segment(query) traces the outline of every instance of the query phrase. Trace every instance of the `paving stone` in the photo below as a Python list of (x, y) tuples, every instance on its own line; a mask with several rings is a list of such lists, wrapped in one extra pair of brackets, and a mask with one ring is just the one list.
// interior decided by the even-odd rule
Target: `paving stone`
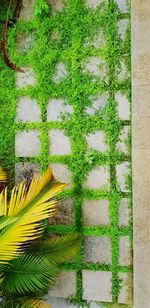
[(119, 93), (118, 92), (115, 96), (115, 98), (118, 103), (118, 110), (119, 118), (123, 120), (129, 120), (130, 118), (130, 104), (126, 96)]
[(22, 7), (20, 15), (20, 18), (24, 20), (32, 20), (34, 16), (34, 10), (35, 0), (23, 0)]
[(105, 189), (109, 189), (109, 181), (110, 177), (109, 172), (107, 167), (106, 167), (100, 166), (102, 167), (97, 167), (94, 169), (88, 174), (86, 182), (85, 181), (84, 186), (85, 188), (96, 189), (101, 189), (101, 188)]
[(32, 131), (20, 131), (16, 133), (15, 140), (15, 152), (17, 157), (27, 157), (38, 156), (40, 151), (40, 145), (39, 136), (39, 132), (36, 130)]
[(111, 262), (111, 253), (110, 238), (105, 237), (87, 236), (85, 237), (84, 238), (84, 262), (90, 262), (97, 263), (97, 262), (106, 264), (110, 264)]
[(84, 200), (83, 207), (83, 212), (84, 224), (89, 226), (107, 225), (110, 223), (109, 218), (109, 202), (106, 200)]
[(55, 286), (50, 289), (48, 295), (54, 297), (64, 298), (68, 298), (70, 296), (75, 295), (76, 289), (76, 272), (72, 271), (61, 271), (60, 275), (59, 276), (56, 281)]
[(128, 9), (127, 0), (115, 0), (118, 5), (118, 6), (122, 13), (124, 13), (128, 12)]
[(55, 12), (62, 12), (64, 8), (64, 1), (62, 0), (48, 0), (48, 2), (52, 7), (52, 11)]
[(69, 138), (66, 136), (65, 136), (63, 131), (59, 129), (51, 129), (49, 132), (49, 139), (50, 143), (49, 148), (49, 153), (52, 155), (66, 155), (71, 153), (71, 148)]
[(84, 47), (90, 47), (92, 46), (98, 49), (98, 48), (102, 48), (104, 46), (105, 42), (104, 35), (103, 31), (99, 30), (99, 32), (95, 34), (92, 41), (89, 41), (89, 37), (86, 38), (84, 42)]
[(120, 66), (118, 75), (118, 79), (119, 83), (121, 83), (125, 81), (125, 80), (129, 78), (129, 73), (126, 66), (125, 62), (123, 60), (121, 61), (120, 62)]
[(128, 154), (128, 148), (127, 143), (128, 137), (130, 130), (130, 126), (124, 126), (121, 130), (120, 136), (119, 137), (119, 141), (116, 146), (117, 150), (118, 150), (124, 153), (124, 154)]
[(122, 289), (121, 287), (120, 293), (118, 299), (118, 303), (123, 304), (132, 304), (132, 283), (133, 285), (132, 276), (130, 273), (119, 273), (119, 277), (122, 281), (121, 283)]
[(16, 45), (16, 50), (19, 52), (26, 52), (30, 50), (28, 49), (31, 49), (33, 42), (33, 34), (31, 33), (22, 33), (18, 35), (17, 35), (16, 39), (17, 47)]
[(57, 83), (61, 82), (62, 79), (66, 77), (67, 77), (68, 73), (63, 62), (58, 62), (60, 63), (57, 63), (55, 71), (53, 78), (53, 80), (56, 84)]
[(125, 226), (127, 226), (129, 222), (130, 216), (130, 211), (128, 207), (128, 202), (130, 201), (126, 198), (124, 198), (120, 200), (119, 205), (119, 225), (120, 227)]
[(112, 273), (110, 272), (100, 271), (96, 272), (96, 271), (83, 270), (83, 299), (90, 301), (92, 300), (95, 301), (112, 302), (111, 289), (112, 283), (111, 285)]
[(66, 105), (63, 99), (50, 99), (48, 103), (47, 114), (47, 121), (52, 121), (50, 122), (56, 121), (60, 121), (61, 119), (61, 115), (65, 113), (67, 113), (72, 114), (73, 112), (73, 107), (68, 104)]
[(53, 171), (54, 176), (57, 180), (61, 182), (66, 183), (68, 184), (67, 188), (71, 188), (72, 184), (71, 186), (71, 173), (67, 166), (63, 164), (57, 163), (53, 163), (50, 165)]
[(96, 57), (89, 57), (84, 65), (84, 70), (87, 71), (88, 71), (95, 76), (97, 76), (101, 78), (102, 79), (106, 78), (107, 73), (107, 69), (105, 61), (103, 59)]
[(86, 6), (92, 9), (96, 9), (97, 7), (100, 3), (104, 2), (104, 0), (86, 0)]
[(51, 306), (51, 308), (78, 308), (78, 305), (76, 305), (69, 303), (69, 301), (62, 299), (53, 297), (49, 297), (47, 301)]
[(15, 182), (18, 183), (22, 181), (23, 180), (24, 180), (28, 183), (33, 176), (39, 174), (39, 165), (35, 163), (16, 163), (15, 166)]
[(105, 142), (105, 139), (103, 131), (96, 131), (96, 132), (88, 134), (86, 137), (87, 145), (88, 143), (89, 148), (91, 148), (98, 151), (103, 152), (105, 152), (107, 150), (107, 146)]
[(129, 164), (128, 162), (124, 162), (116, 166), (116, 173), (118, 185), (118, 188), (123, 192), (127, 192), (129, 191), (129, 187), (128, 189), (126, 182), (126, 177), (129, 173)]
[(122, 266), (127, 266), (131, 265), (132, 261), (131, 259), (131, 255), (130, 240), (128, 236), (121, 236), (119, 239), (119, 264)]
[(119, 33), (122, 40), (124, 41), (127, 29), (128, 23), (129, 23), (128, 19), (121, 19), (120, 21), (119, 19), (118, 26), (118, 33)]
[(21, 88), (27, 86), (36, 84), (35, 83), (35, 79), (34, 74), (32, 68), (22, 68), (24, 72), (16, 72), (16, 87)]
[(92, 107), (88, 107), (86, 108), (86, 112), (91, 115), (94, 115), (96, 111), (101, 111), (103, 108), (107, 103), (108, 97), (109, 97), (108, 93), (105, 93), (99, 97), (95, 99), (94, 98), (93, 96), (89, 97), (89, 99), (90, 99), (92, 103)]
[(17, 110), (16, 121), (27, 122), (25, 121), (38, 122), (40, 121), (40, 109), (37, 104), (36, 101), (28, 97), (20, 97), (18, 100), (17, 106)]
[(57, 208), (57, 213), (49, 219), (49, 223), (53, 225), (53, 224), (60, 225), (71, 225), (72, 221), (72, 214), (73, 200), (71, 199), (61, 199), (63, 200), (59, 201)]
[(90, 304), (90, 308), (105, 308), (101, 305), (99, 304), (101, 303), (97, 303), (92, 301)]

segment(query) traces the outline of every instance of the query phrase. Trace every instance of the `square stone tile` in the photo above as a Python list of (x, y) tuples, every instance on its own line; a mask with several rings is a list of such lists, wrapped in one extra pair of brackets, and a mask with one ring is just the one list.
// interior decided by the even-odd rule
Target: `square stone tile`
[(71, 147), (69, 139), (64, 133), (61, 129), (51, 129), (48, 134), (49, 134), (49, 153), (52, 155), (66, 155), (71, 153)]
[(118, 73), (118, 81), (121, 83), (125, 81), (125, 80), (129, 78), (130, 75), (128, 71), (124, 60), (121, 60), (120, 63), (120, 67)]
[(110, 238), (106, 237), (87, 236), (85, 237), (84, 238), (84, 261), (85, 263), (89, 262), (98, 263), (96, 262), (107, 264), (111, 264), (111, 251)]
[(129, 191), (129, 187), (128, 189), (126, 182), (126, 178), (129, 173), (129, 164), (128, 162), (124, 162), (116, 166), (116, 175), (117, 179), (118, 187), (122, 192), (127, 192)]
[(50, 166), (52, 169), (54, 176), (56, 179), (57, 180), (63, 183), (67, 183), (68, 185), (67, 187), (68, 189), (71, 188), (72, 185), (71, 180), (71, 173), (67, 166), (63, 164), (59, 163), (52, 163)]
[(48, 0), (48, 2), (51, 6), (52, 7), (52, 11), (53, 13), (58, 12), (62, 12), (64, 8), (64, 1), (62, 0)]
[(48, 295), (49, 296), (63, 298), (67, 298), (70, 296), (75, 295), (76, 289), (76, 272), (72, 271), (61, 271), (61, 272), (59, 276), (56, 280), (55, 286), (50, 289)]
[(107, 225), (110, 223), (109, 218), (109, 204), (108, 200), (84, 200), (83, 207), (83, 214), (84, 224), (87, 225), (92, 226)]
[(89, 301), (93, 300), (93, 301), (112, 302), (112, 298), (111, 291), (112, 285), (111, 281), (112, 277), (112, 273), (110, 272), (100, 271), (96, 272), (96, 271), (83, 270), (83, 299)]
[(122, 13), (127, 13), (128, 11), (127, 0), (114, 0), (117, 2), (118, 6)]
[(15, 166), (15, 183), (17, 184), (23, 180), (27, 182), (27, 183), (30, 182), (31, 178), (35, 175), (39, 174), (39, 165), (35, 163), (16, 163)]
[(27, 68), (22, 68), (24, 72), (16, 72), (16, 87), (21, 88), (27, 86), (36, 84), (35, 83), (35, 78), (32, 68), (26, 67)]
[(86, 107), (85, 111), (87, 111), (85, 112), (91, 115), (93, 115), (96, 113), (94, 112), (101, 111), (102, 111), (103, 107), (107, 104), (107, 101), (109, 96), (107, 92), (106, 93), (95, 99), (94, 100), (94, 96), (90, 96), (89, 99), (91, 100), (92, 104), (92, 106), (90, 107)]
[(32, 33), (22, 33), (16, 36), (16, 44), (17, 42), (16, 50), (19, 52), (26, 52), (30, 50), (33, 44), (34, 36)]
[[(103, 0), (86, 0), (86, 5), (87, 7), (92, 9), (96, 9), (99, 4), (105, 1)], [(106, 1), (108, 0), (104, 0)]]
[(71, 225), (72, 221), (72, 216), (73, 200), (71, 199), (63, 199), (58, 202), (57, 211), (55, 215), (49, 218), (49, 223), (53, 225), (55, 224), (58, 225)]
[(102, 152), (108, 151), (107, 150), (107, 146), (105, 142), (105, 138), (104, 133), (103, 131), (96, 131), (96, 132), (88, 134), (86, 137), (86, 140), (89, 148)]
[(130, 104), (126, 96), (121, 94), (122, 93), (117, 93), (115, 96), (115, 98), (118, 104), (118, 114), (120, 119), (123, 120), (129, 120), (130, 118)]
[(133, 303), (132, 298), (132, 292), (133, 286), (132, 288), (133, 283), (133, 279), (131, 274), (129, 273), (119, 273), (119, 277), (122, 281), (121, 284), (121, 288), (120, 293), (118, 299), (118, 303), (121, 304), (131, 304)]
[(62, 82), (60, 81), (65, 78), (66, 76), (67, 78), (68, 73), (66, 68), (63, 62), (58, 62), (56, 65), (55, 72), (53, 77), (53, 81), (56, 83)]
[(127, 143), (130, 130), (131, 129), (130, 126), (124, 126), (121, 130), (119, 137), (119, 141), (116, 146), (117, 150), (118, 150), (124, 153), (124, 154), (128, 154), (128, 148)]
[(97, 303), (92, 301), (90, 303), (90, 308), (105, 308), (99, 304), (101, 303)]
[(130, 201), (126, 198), (124, 198), (120, 200), (119, 205), (119, 225), (120, 227), (127, 226), (129, 222), (130, 216), (130, 211), (128, 207), (128, 202)]
[(97, 76), (101, 78), (102, 79), (106, 78), (107, 73), (107, 69), (105, 61), (103, 59), (96, 57), (92, 56), (94, 57), (89, 57), (84, 65), (84, 71), (88, 71), (89, 72), (95, 76)]
[(20, 17), (18, 18), (20, 18), (27, 21), (32, 20), (34, 17), (34, 7), (35, 3), (34, 0), (23, 0), (22, 3), (22, 8), (20, 13)]
[(128, 19), (121, 19), (120, 21), (119, 19), (118, 26), (118, 32), (122, 40), (124, 41), (127, 29), (128, 23), (129, 23)]
[(40, 152), (40, 148), (39, 133), (37, 130), (32, 130), (34, 131), (20, 131), (16, 133), (15, 140), (15, 153), (17, 157), (27, 157), (38, 156)]
[(16, 121), (27, 122), (39, 122), (40, 120), (40, 109), (35, 100), (32, 99), (28, 97), (20, 97), (18, 100), (17, 106), (17, 110)]
[(108, 167), (106, 167), (100, 166), (102, 167), (97, 167), (91, 171), (90, 172), (87, 177), (87, 179), (85, 183), (83, 184), (84, 188), (97, 189), (109, 189), (109, 185), (110, 175), (108, 169)]
[(47, 121), (52, 121), (50, 122), (59, 121), (61, 120), (61, 116), (63, 113), (67, 113), (71, 114), (73, 113), (73, 109), (72, 106), (68, 105), (66, 105), (63, 99), (50, 99), (48, 103), (47, 114)]
[[(78, 308), (78, 305), (75, 305), (64, 299), (52, 297), (48, 297), (47, 301), (51, 306), (53, 308)], [(100, 308), (99, 306), (98, 308)]]
[(91, 47), (91, 46), (96, 48), (99, 49), (97, 48), (102, 48), (104, 46), (105, 42), (104, 35), (103, 31), (99, 30), (98, 33), (95, 34), (92, 41), (89, 40), (89, 37), (86, 38), (84, 42), (84, 46), (85, 48), (87, 47)]
[(122, 266), (128, 266), (132, 264), (131, 248), (130, 245), (130, 238), (127, 236), (121, 236), (119, 239), (119, 264)]

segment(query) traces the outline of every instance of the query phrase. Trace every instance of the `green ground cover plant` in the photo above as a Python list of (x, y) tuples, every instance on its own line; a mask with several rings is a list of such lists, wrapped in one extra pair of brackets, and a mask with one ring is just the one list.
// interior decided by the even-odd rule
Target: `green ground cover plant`
[[(50, 163), (64, 163), (72, 173), (72, 188), (62, 192), (59, 198), (73, 198), (73, 222), (70, 226), (62, 225), (48, 226), (48, 233), (69, 234), (75, 231), (80, 233), (82, 238), (81, 249), (73, 263), (66, 263), (60, 266), (66, 270), (76, 270), (77, 275), (76, 282), (76, 295), (70, 300), (82, 307), (88, 307), (89, 303), (83, 300), (82, 275), (82, 269), (97, 271), (112, 271), (112, 303), (117, 303), (121, 285), (119, 277), (120, 272), (132, 272), (132, 266), (119, 266), (119, 236), (126, 235), (130, 237), (132, 243), (132, 216), (127, 227), (118, 227), (118, 204), (122, 197), (129, 199), (129, 208), (132, 208), (131, 201), (132, 195), (131, 174), (127, 179), (128, 192), (121, 192), (118, 188), (116, 174), (116, 164), (127, 161), (131, 164), (131, 134), (128, 139), (128, 155), (115, 149), (122, 127), (131, 124), (131, 120), (119, 120), (115, 95), (118, 91), (126, 95), (131, 104), (131, 88), (130, 71), (131, 67), (130, 56), (130, 13), (122, 14), (114, 0), (104, 1), (94, 10), (87, 8), (83, 0), (68, 0), (63, 11), (52, 14), (51, 6), (47, 7), (44, 0), (37, 0), (35, 6), (35, 19), (28, 21), (18, 21), (13, 27), (8, 28), (7, 45), (11, 59), (18, 67), (32, 67), (36, 77), (36, 85), (17, 89), (15, 85), (15, 72), (6, 67), (1, 55), (0, 70), (0, 163), (7, 169), (10, 178), (14, 180), (14, 167), (17, 162), (30, 162), (39, 164), (41, 172), (45, 170)], [(85, 263), (83, 255), (83, 242), (85, 236), (108, 236), (111, 240), (111, 246), (112, 260), (111, 264), (91, 263)], [(82, 207), (84, 199), (92, 200), (109, 199), (109, 208), (110, 224), (106, 226), (84, 226)], [(15, 157), (15, 149), (14, 142), (16, 133), (20, 131), (37, 129), (40, 133), (40, 155), (35, 157)], [(41, 122), (34, 123), (30, 122), (15, 122), (17, 99), (21, 96), (27, 96), (37, 100), (41, 113)], [(63, 129), (65, 133), (70, 139), (72, 150), (71, 155), (50, 155), (48, 148), (49, 144), (48, 131), (54, 128)], [(82, 187), (87, 175), (95, 166), (108, 166), (110, 173), (110, 191), (100, 189), (86, 189)], [(47, 122), (47, 107), (49, 98), (64, 98), (73, 108), (73, 113), (70, 117), (66, 112), (61, 121)], [(87, 58), (92, 56), (99, 57), (105, 61), (107, 68), (107, 78), (103, 79), (96, 76), (94, 83), (92, 74), (84, 71), (83, 66)], [(99, 129), (105, 131), (105, 141), (109, 149), (104, 153), (88, 149), (85, 137), (89, 133), (94, 132)], [(91, 103), (89, 98), (92, 94), (97, 97), (107, 92), (109, 95), (108, 102), (101, 111), (96, 111), (94, 115), (87, 115), (85, 110)], [(16, 38), (21, 35), (31, 35), (33, 39), (32, 45), (26, 50), (19, 52), (16, 45)], [(64, 62), (69, 76), (62, 78), (61, 83), (55, 83), (53, 77), (58, 62)], [(85, 45), (86, 39), (90, 43), (94, 37), (99, 31), (103, 31), (105, 43), (102, 48), (94, 48), (89, 45)], [(129, 21), (124, 41), (123, 42), (118, 32), (118, 21), (126, 18)], [(121, 59), (125, 63), (128, 73), (124, 81), (118, 82), (118, 75), (121, 70)], [(4, 10), (0, 19), (5, 19)], [(53, 37), (53, 32), (58, 33), (57, 37)], [(10, 187), (14, 184), (12, 180)]]

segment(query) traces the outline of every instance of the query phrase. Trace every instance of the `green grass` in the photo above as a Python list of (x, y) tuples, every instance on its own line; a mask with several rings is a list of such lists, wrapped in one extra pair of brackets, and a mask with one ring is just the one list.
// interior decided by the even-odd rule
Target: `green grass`
[[(36, 86), (30, 86), (20, 89), (15, 88), (15, 73), (6, 67), (1, 56), (0, 63), (0, 163), (7, 169), (11, 180), (11, 187), (14, 181), (14, 162), (26, 161), (39, 163), (41, 171), (45, 170), (50, 163), (59, 162), (67, 165), (72, 174), (72, 189), (63, 193), (60, 197), (73, 199), (73, 224), (69, 226), (49, 226), (49, 232), (60, 234), (69, 233), (76, 230), (83, 236), (109, 236), (111, 239), (112, 265), (88, 263), (84, 265), (82, 248), (73, 264), (65, 264), (61, 267), (67, 270), (73, 269), (77, 271), (76, 288), (76, 296), (71, 300), (84, 308), (89, 304), (82, 300), (82, 269), (112, 271), (112, 295), (113, 303), (117, 303), (120, 287), (119, 272), (132, 272), (132, 267), (119, 267), (119, 235), (129, 235), (132, 243), (132, 218), (127, 227), (118, 228), (118, 202), (123, 197), (129, 197), (129, 208), (131, 208), (131, 178), (126, 180), (130, 193), (123, 193), (118, 190), (116, 175), (116, 164), (125, 161), (131, 162), (131, 137), (128, 138), (128, 155), (118, 152), (116, 148), (121, 128), (125, 125), (130, 125), (130, 121), (121, 121), (118, 116), (115, 95), (117, 90), (126, 95), (131, 103), (131, 82), (130, 77), (119, 84), (117, 74), (120, 69), (120, 59), (124, 60), (129, 72), (131, 68), (130, 56), (130, 14), (121, 14), (114, 0), (110, 0), (106, 3), (100, 4), (95, 11), (86, 8), (83, 0), (68, 0), (63, 12), (48, 16), (47, 9), (42, 14), (38, 14), (34, 20), (26, 22), (20, 21), (13, 27), (9, 28), (7, 42), (10, 58), (19, 66), (32, 66), (36, 77)], [(92, 227), (83, 225), (82, 206), (84, 198), (92, 200), (105, 198), (109, 200), (109, 207), (110, 225), (104, 227), (100, 226)], [(30, 158), (16, 158), (14, 151), (14, 138), (17, 131), (27, 130), (38, 129), (40, 133), (40, 156)], [(15, 123), (16, 107), (16, 99), (23, 95), (36, 99), (41, 111), (41, 123)], [(72, 150), (72, 155), (53, 156), (48, 154), (48, 131), (51, 127), (63, 129), (65, 133), (70, 139)], [(99, 165), (106, 165), (110, 171), (110, 191), (83, 189), (82, 184), (90, 170)], [(71, 118), (67, 114), (62, 117), (62, 122), (46, 122), (48, 100), (51, 98), (65, 98), (73, 108), (74, 112)], [(102, 81), (98, 76), (93, 84), (91, 74), (83, 72), (82, 65), (88, 56), (98, 56), (105, 60), (108, 70), (107, 79)], [(85, 138), (87, 134), (100, 129), (104, 131), (108, 150), (104, 154), (96, 151), (88, 150)], [(101, 112), (96, 112), (95, 116), (86, 116), (85, 107), (90, 105), (89, 95), (95, 95), (99, 96), (106, 92), (110, 93), (108, 103)], [(25, 34), (33, 35), (33, 45), (27, 51), (19, 52), (16, 48), (16, 36)], [(99, 49), (84, 46), (85, 39), (92, 41), (94, 35), (101, 30), (104, 34), (105, 40), (104, 48)], [(63, 79), (59, 84), (52, 82), (56, 64), (61, 61), (64, 63), (68, 72), (68, 77)], [(124, 18), (129, 19), (129, 24), (124, 42), (123, 43), (118, 33), (118, 21)], [(52, 31), (58, 31), (58, 39), (51, 39)], [(36, 11), (38, 6), (45, 1), (37, 0)]]

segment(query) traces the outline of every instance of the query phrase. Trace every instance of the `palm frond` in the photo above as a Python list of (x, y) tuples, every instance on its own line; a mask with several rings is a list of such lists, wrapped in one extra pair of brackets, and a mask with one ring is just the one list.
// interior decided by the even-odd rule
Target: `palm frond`
[(55, 280), (56, 275), (58, 270), (54, 264), (49, 262), (45, 259), (35, 256), (27, 254), (22, 254), (17, 258), (11, 261), (3, 271), (2, 277), (3, 279), (1, 283), (1, 289), (4, 296), (15, 296), (26, 295), (43, 293), (48, 291), (49, 287), (53, 285)]
[(0, 303), (0, 307), (3, 308), (51, 308), (51, 306), (42, 300), (37, 298), (38, 299), (34, 299), (29, 297), (24, 297), (24, 296), (20, 298), (16, 297), (18, 298), (13, 297), (8, 299), (3, 299)]
[(7, 181), (7, 175), (5, 171), (3, 170), (1, 166), (0, 167), (0, 183), (6, 183)]
[[(41, 300), (35, 299), (30, 299), (32, 300), (28, 300), (27, 304), (29, 304), (31, 308), (51, 308), (51, 306), (47, 303)], [(22, 308), (26, 308), (24, 305)]]
[(0, 264), (5, 263), (17, 256), (20, 245), (28, 240), (32, 240), (40, 237), (43, 231), (43, 226), (39, 224), (42, 220), (54, 215), (56, 210), (57, 202), (49, 199), (54, 197), (58, 193), (63, 190), (66, 184), (61, 183), (54, 181), (51, 169), (50, 168), (41, 176), (35, 176), (32, 180), (27, 191), (24, 181), (17, 186), (15, 186), (12, 192), (10, 202), (7, 202), (7, 189), (3, 190), (0, 196), (0, 210), (1, 216), (15, 217), (17, 219), (8, 225), (9, 226), (0, 233)]
[(44, 242), (38, 241), (34, 242), (30, 251), (31, 254), (46, 258), (50, 261), (55, 263), (57, 264), (65, 262), (70, 261), (74, 258), (80, 246), (81, 241), (80, 240), (79, 235), (75, 233), (75, 234), (68, 235), (56, 236), (50, 239), (46, 239)]

